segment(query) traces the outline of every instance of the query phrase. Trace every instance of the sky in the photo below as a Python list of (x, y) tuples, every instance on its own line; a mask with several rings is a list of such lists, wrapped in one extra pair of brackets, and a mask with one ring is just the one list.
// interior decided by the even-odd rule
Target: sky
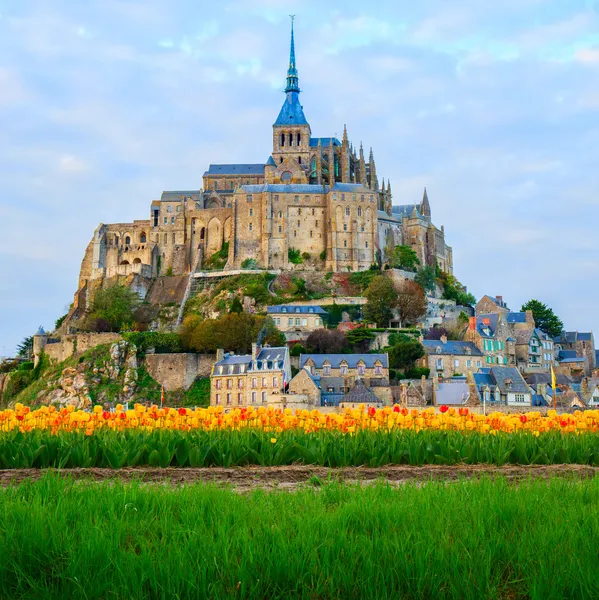
[(49, 330), (72, 302), (83, 252), (98, 224), (149, 218), (149, 205), (164, 190), (199, 189), (209, 163), (266, 162), (272, 147), (272, 125), (282, 104), (289, 49), (289, 13), (295, 14), (296, 48), (302, 103), (314, 136), (341, 135), (346, 124), (351, 142), (373, 148), (379, 177), (391, 180), (394, 205), (418, 202), (426, 185), (436, 226), (444, 225), (447, 242), (453, 247), (455, 274), (476, 297), (500, 294), (515, 311), (531, 297), (549, 304), (571, 330), (599, 332), (599, 260), (597, 233), (599, 216), (599, 0), (463, 0), (381, 1), (367, 3), (354, 1), (204, 0), (0, 0), (0, 356), (12, 354), (17, 343), (42, 325)]

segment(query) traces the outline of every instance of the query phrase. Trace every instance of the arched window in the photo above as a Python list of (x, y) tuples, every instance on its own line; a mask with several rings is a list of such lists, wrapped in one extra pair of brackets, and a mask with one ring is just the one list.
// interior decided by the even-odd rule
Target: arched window
[(289, 171), (284, 171), (281, 176), (281, 180), (285, 182), (288, 182), (292, 180), (292, 173)]
[(281, 146), (284, 147), (285, 145), (285, 135), (283, 132), (281, 135)]
[(293, 146), (293, 134), (291, 133), (289, 133), (289, 146)]
[(282, 156), (280, 159), (280, 164), (282, 164), (283, 160)]
[(200, 239), (203, 240), (205, 239), (205, 227), (202, 227), (200, 233)]
[(296, 137), (297, 141), (297, 146), (300, 146), (301, 140), (301, 134), (298, 132)]
[(141, 259), (139, 258), (135, 258), (133, 262), (133, 264), (139, 264), (141, 263)]
[(126, 260), (124, 260), (119, 264), (124, 265), (129, 265), (129, 262)]
[(345, 215), (349, 217), (350, 215), (350, 209), (351, 208), (347, 207), (346, 206)]
[(140, 243), (145, 244), (147, 241), (147, 237), (145, 232), (142, 232), (140, 236)]
[(360, 207), (358, 207), (357, 213), (360, 218), (362, 215), (362, 208)]
[(298, 163), (301, 164), (302, 162), (301, 156), (299, 156), (298, 159)]

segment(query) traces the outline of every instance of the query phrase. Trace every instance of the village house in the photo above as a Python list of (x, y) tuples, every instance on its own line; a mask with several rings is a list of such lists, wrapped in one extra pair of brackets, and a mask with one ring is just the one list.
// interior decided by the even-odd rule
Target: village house
[(324, 327), (325, 320), (328, 314), (321, 306), (309, 306), (281, 305), (279, 306), (267, 306), (267, 313), (273, 320), (278, 329), (284, 334), (288, 342), (295, 341), (305, 340), (311, 332)]
[(291, 371), (288, 347), (262, 347), (254, 342), (251, 355), (243, 355), (225, 354), (222, 349), (217, 350), (217, 355), (211, 376), (211, 384), (210, 403), (215, 406), (220, 405), (228, 407), (266, 404), (270, 396), (281, 394), (291, 379)]
[[(590, 376), (596, 367), (596, 352), (594, 342), (594, 337), (592, 332), (569, 332), (563, 331), (560, 335), (554, 338), (555, 348), (564, 358), (569, 359), (574, 357), (571, 353), (565, 354), (559, 351), (574, 351), (576, 357), (586, 358), (586, 362), (584, 366), (584, 374)], [(576, 370), (581, 363), (580, 361), (569, 361), (572, 363), (577, 362)], [(564, 359), (559, 360), (561, 366)]]
[(320, 391), (322, 406), (337, 406), (352, 389), (359, 379), (383, 404), (391, 404), (392, 396), (389, 379), (388, 354), (301, 354), (300, 359), (300, 369), (307, 371)]
[(475, 307), (475, 314), (478, 315), (494, 313), (501, 314), (509, 312), (509, 310), (501, 295), (495, 297), (484, 295), (478, 302)]
[(479, 401), (491, 407), (495, 405), (501, 405), (513, 407), (528, 407), (533, 406), (533, 391), (524, 380), (519, 370), (514, 367), (496, 367), (484, 368), (471, 376), (471, 394), (477, 396)]
[(440, 340), (422, 340), (422, 344), (425, 350), (425, 356), (417, 362), (417, 366), (430, 368), (430, 376), (438, 375), (441, 377), (451, 377), (457, 375), (463, 375), (469, 372), (475, 372), (483, 366), (484, 355), (473, 342), (453, 341), (449, 341), (445, 335), (442, 335)]
[(484, 356), (483, 364), (486, 368), (492, 365), (515, 366), (515, 340), (511, 335), (511, 329), (502, 317), (504, 313), (488, 313), (490, 314), (478, 315), (470, 318), (468, 328), (464, 335), (464, 341), (473, 343), (481, 352)]
[(557, 368), (560, 373), (566, 374), (576, 379), (578, 379), (590, 371), (588, 364), (588, 357), (578, 355), (576, 350), (559, 350), (558, 355), (556, 360), (557, 364)]

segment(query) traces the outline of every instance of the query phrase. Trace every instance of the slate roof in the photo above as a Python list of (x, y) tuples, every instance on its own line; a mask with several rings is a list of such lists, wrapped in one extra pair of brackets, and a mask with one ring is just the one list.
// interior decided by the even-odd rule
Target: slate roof
[(307, 125), (308, 123), (299, 100), (299, 94), (295, 91), (289, 91), (287, 95), (276, 121), (275, 121), (274, 125)]
[(388, 368), (388, 354), (382, 353), (380, 354), (304, 354), (300, 355), (300, 368), (303, 368), (306, 362), (310, 359), (313, 361), (316, 369), (322, 369), (325, 361), (328, 361), (333, 369), (339, 368), (341, 362), (345, 361), (349, 368), (357, 368), (358, 362), (363, 361), (366, 368), (374, 368), (376, 362), (380, 360), (383, 368)]
[(211, 175), (264, 175), (265, 166), (264, 162), (259, 164), (213, 164), (209, 165), (209, 169), (204, 174), (204, 176)]
[(385, 211), (379, 210), (377, 212), (378, 219), (381, 220), (391, 221), (397, 223), (399, 223), (399, 219), (396, 217), (388, 215)]
[(568, 358), (563, 358), (559, 359), (558, 357), (558, 362), (561, 363), (575, 363), (584, 362), (585, 358), (583, 357), (572, 357)]
[[(551, 377), (550, 373), (536, 373), (532, 374), (525, 375), (525, 379), (528, 384), (532, 386), (535, 386), (539, 384), (544, 384), (551, 385)], [(566, 375), (560, 374), (556, 374), (556, 383), (559, 385), (571, 385), (572, 379)]]
[(506, 322), (509, 323), (526, 323), (526, 313), (524, 312), (508, 312), (506, 316)]
[(267, 306), (267, 313), (272, 314), (321, 314), (328, 315), (327, 311), (325, 311), (322, 307), (318, 306), (306, 306), (284, 305), (278, 305), (274, 306)]
[(567, 343), (569, 344), (574, 343), (577, 341), (591, 341), (592, 337), (592, 332), (569, 332), (563, 331), (560, 335), (554, 338), (555, 343)]
[(569, 359), (578, 357), (575, 350), (560, 350), (560, 351), (558, 355), (558, 360)]
[(376, 403), (380, 404), (381, 400), (368, 388), (365, 385), (362, 380), (357, 380), (349, 392), (340, 400), (345, 403), (354, 403), (361, 404), (359, 403), (369, 404)]
[(487, 296), (490, 300), (494, 302), (498, 307), (507, 308), (507, 304), (502, 300), (500, 300), (496, 297), (491, 296)]
[(162, 202), (171, 201), (181, 201), (181, 199), (190, 198), (193, 200), (198, 201), (200, 198), (200, 190), (193, 190), (191, 191), (163, 191), (161, 197), (160, 201)]
[(360, 184), (341, 183), (337, 182), (332, 189), (327, 185), (309, 184), (250, 184), (241, 186), (241, 190), (246, 193), (276, 192), (281, 193), (322, 194), (331, 191), (336, 192), (365, 193), (374, 193)]
[[(449, 340), (445, 343), (443, 343), (439, 340), (423, 340), (422, 343), (427, 354), (456, 355), (460, 355), (483, 356), (482, 352), (477, 348), (475, 344), (471, 342), (453, 341)], [(470, 349), (470, 354), (467, 353), (466, 349)], [(440, 348), (441, 352), (436, 351)]]
[(400, 215), (403, 217), (410, 217), (415, 209), (416, 209), (418, 216), (422, 218), (420, 211), (420, 204), (411, 204), (407, 205), (392, 205), (392, 213)]
[(545, 398), (541, 395), (537, 394), (533, 394), (532, 397), (532, 406), (548, 406), (548, 403)]
[(310, 138), (309, 143), (310, 147), (317, 147), (320, 139), (321, 147), (330, 147), (332, 142), (332, 146), (342, 146), (341, 142), (336, 138), (332, 137), (326, 137), (322, 138)]
[(437, 405), (462, 405), (466, 403), (470, 395), (469, 385), (462, 380), (459, 381), (439, 383), (436, 395), (436, 401)]
[[(516, 393), (531, 394), (531, 390), (523, 379), (518, 369), (514, 367), (494, 367), (490, 368), (479, 369), (479, 372), (473, 375), (476, 385), (479, 390), (488, 385), (491, 390), (498, 386), (501, 393), (505, 394), (509, 392)], [(508, 387), (506, 383), (508, 379), (513, 383)]]
[[(214, 364), (214, 374), (218, 375), (217, 368), (221, 366), (226, 367), (230, 367), (224, 369), (223, 375), (228, 374), (237, 374), (251, 372), (260, 372), (261, 370), (252, 368), (252, 356), (248, 354), (246, 355), (228, 355), (221, 361)], [(283, 368), (285, 359), (288, 352), (288, 347), (263, 347), (255, 360), (264, 362), (272, 361), (273, 363), (280, 362), (279, 367), (275, 367), (274, 363), (272, 368)]]
[[(499, 315), (496, 313), (490, 313), (488, 314), (482, 314), (476, 316), (476, 327), (478, 332), (481, 336), (486, 338), (490, 338), (494, 337), (495, 333), (499, 320)], [(489, 322), (488, 327), (490, 331), (489, 335), (485, 334), (484, 328), (488, 326), (483, 323), (483, 320), (488, 320)]]

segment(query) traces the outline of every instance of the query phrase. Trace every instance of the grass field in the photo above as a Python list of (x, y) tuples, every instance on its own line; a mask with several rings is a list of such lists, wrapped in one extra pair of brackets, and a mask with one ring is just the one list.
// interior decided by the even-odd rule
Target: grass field
[(369, 598), (470, 599), (493, 598), (542, 600), (599, 598), (599, 480), (532, 480), (513, 485), (502, 479), (392, 487), (382, 483), (368, 488), (326, 482), (292, 493), (255, 491), (243, 497), (221, 488), (197, 484), (179, 488), (155, 485), (74, 482), (49, 473), (37, 482), (27, 482), (0, 491), (0, 598), (251, 598), (362, 599)]
[(24, 433), (17, 430), (0, 433), (0, 469), (54, 467), (58, 468), (99, 467), (114, 468), (147, 466), (160, 467), (226, 467), (251, 465), (272, 466), (307, 464), (329, 467), (403, 465), (508, 464), (531, 465), (568, 464), (599, 465), (599, 435), (595, 433), (564, 434), (558, 431), (547, 432), (539, 436), (527, 431), (498, 432), (494, 435), (475, 432), (428, 430), (401, 430), (381, 431), (361, 430), (351, 435), (338, 431), (321, 431), (306, 433), (302, 430), (287, 430), (279, 433), (259, 430), (152, 430), (133, 429), (129, 430), (100, 430), (89, 436), (80, 430), (53, 433), (49, 430), (34, 430)]

